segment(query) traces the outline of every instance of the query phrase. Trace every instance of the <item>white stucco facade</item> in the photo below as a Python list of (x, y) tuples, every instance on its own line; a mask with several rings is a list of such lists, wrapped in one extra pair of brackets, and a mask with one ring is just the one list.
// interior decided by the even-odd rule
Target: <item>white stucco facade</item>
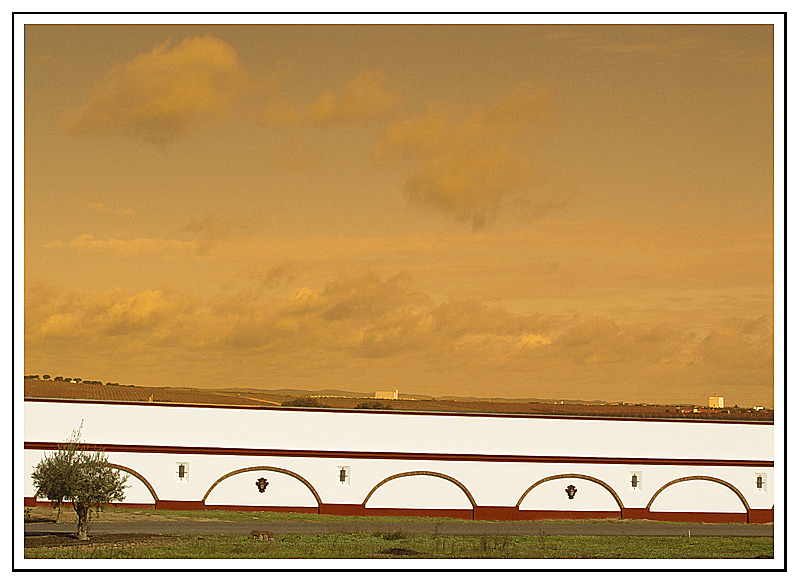
[[(41, 400), (25, 401), (25, 497), (29, 503), (35, 494), (29, 473), (45, 453), (82, 424), (82, 441), (105, 447), (110, 462), (131, 473), (125, 503), (160, 507), (304, 509), (328, 513), (379, 514), (398, 510), (418, 514), (448, 514), (479, 518), (574, 517), (610, 516), (659, 518), (693, 516), (713, 521), (772, 521), (773, 493), (773, 425), (760, 423), (586, 419), (526, 416), (230, 407)], [(268, 482), (263, 492), (254, 484), (262, 477)]]

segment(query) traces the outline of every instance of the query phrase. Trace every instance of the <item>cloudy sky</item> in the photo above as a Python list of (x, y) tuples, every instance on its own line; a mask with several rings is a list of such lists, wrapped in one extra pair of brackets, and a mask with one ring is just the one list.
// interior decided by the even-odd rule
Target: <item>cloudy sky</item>
[(730, 404), (773, 406), (774, 349), (773, 27), (766, 25), (701, 26), (631, 25), (484, 26), (314, 25), (294, 26), (124, 25), (110, 26), (30, 25), (25, 28), (24, 195), (24, 371), (140, 385), (324, 389), (454, 395), (704, 403), (714, 393)]

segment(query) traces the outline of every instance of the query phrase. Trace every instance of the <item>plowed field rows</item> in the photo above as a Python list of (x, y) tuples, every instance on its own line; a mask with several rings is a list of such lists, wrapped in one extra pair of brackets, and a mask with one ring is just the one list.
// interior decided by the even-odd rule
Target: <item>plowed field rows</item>
[[(431, 399), (405, 400), (375, 400), (370, 398), (338, 397), (317, 397), (318, 404), (322, 407), (339, 409), (368, 408), (380, 407), (392, 410), (446, 412), (472, 412), (547, 415), (650, 418), (717, 419), (773, 421), (772, 410), (755, 411), (746, 409), (699, 409), (695, 412), (673, 406), (658, 405), (576, 404), (556, 404), (541, 402), (526, 402)], [(203, 404), (260, 407), (278, 406), (297, 397), (266, 391), (231, 391), (173, 388), (137, 387), (109, 385), (75, 384), (67, 382), (25, 379), (25, 397), (190, 404)]]

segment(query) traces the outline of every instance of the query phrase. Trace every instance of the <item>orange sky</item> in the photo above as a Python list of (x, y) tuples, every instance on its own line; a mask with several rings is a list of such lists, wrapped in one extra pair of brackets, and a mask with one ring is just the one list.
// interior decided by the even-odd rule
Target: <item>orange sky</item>
[(773, 30), (771, 26), (566, 25), (468, 26), (215, 26), (201, 25), (27, 26), (25, 31), (24, 311), (25, 371), (145, 385), (363, 390), (399, 389), (401, 394), (522, 397), (703, 404), (715, 393), (731, 404), (773, 406), (774, 287)]

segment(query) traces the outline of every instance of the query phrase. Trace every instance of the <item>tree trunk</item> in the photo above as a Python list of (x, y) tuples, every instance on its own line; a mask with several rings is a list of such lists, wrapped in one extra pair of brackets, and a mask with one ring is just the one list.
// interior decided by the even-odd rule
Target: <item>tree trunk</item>
[(81, 504), (74, 504), (75, 510), (78, 517), (77, 532), (76, 536), (78, 540), (89, 540), (88, 532), (89, 522), (89, 507)]
[(59, 523), (61, 519), (63, 506), (62, 502), (58, 502), (56, 506), (57, 511), (57, 515), (55, 521), (57, 523)]

